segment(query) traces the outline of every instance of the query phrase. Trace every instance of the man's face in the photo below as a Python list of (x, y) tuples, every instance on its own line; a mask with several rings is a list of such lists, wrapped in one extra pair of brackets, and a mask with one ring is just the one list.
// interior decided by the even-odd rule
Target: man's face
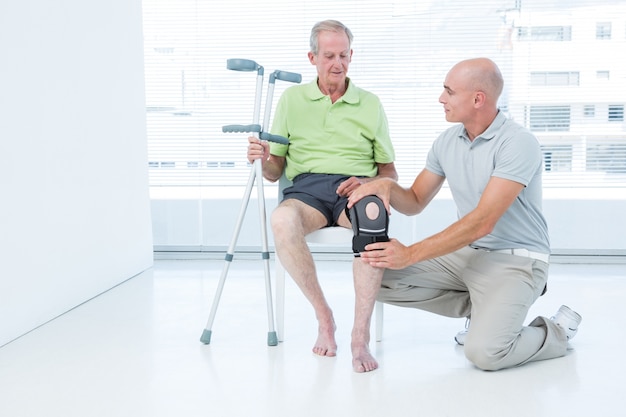
[(439, 98), (439, 102), (443, 105), (445, 113), (445, 117), (448, 122), (456, 122), (465, 123), (471, 116), (474, 105), (474, 92), (465, 86), (468, 84), (462, 78), (461, 72), (454, 67), (448, 74), (444, 82), (444, 88), (442, 93)]
[(333, 86), (340, 85), (345, 82), (347, 75), (349, 65), (351, 61), (352, 51), (350, 47), (348, 36), (344, 33), (340, 33), (329, 31), (322, 31), (318, 36), (318, 54), (314, 55), (309, 51), (309, 58), (311, 63), (316, 66), (320, 85), (327, 86)]

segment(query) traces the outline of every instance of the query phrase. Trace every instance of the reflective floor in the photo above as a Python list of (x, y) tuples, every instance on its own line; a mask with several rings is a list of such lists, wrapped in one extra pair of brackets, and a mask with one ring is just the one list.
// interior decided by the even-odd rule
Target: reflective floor
[(622, 354), (626, 344), (624, 325), (626, 290), (626, 265), (552, 265), (548, 293), (533, 306), (528, 322), (536, 315), (551, 316), (562, 303), (570, 306), (584, 317), (568, 356), (497, 372), (482, 372), (470, 364), (452, 338), (464, 326), (464, 320), (444, 318), (414, 310), (385, 305), (384, 340), (370, 344), (381, 368), (365, 375), (352, 372), (349, 344), (353, 304), (350, 262), (318, 261), (320, 279), (337, 318), (339, 351), (336, 358), (316, 357), (310, 350), (316, 337), (316, 324), (310, 307), (291, 280), (287, 286), (287, 310), (285, 342), (273, 347), (267, 346), (268, 321), (262, 261), (236, 260), (232, 263), (216, 316), (210, 346), (200, 343), (224, 262), (203, 260), (158, 261), (153, 268), (0, 349), (0, 417), (232, 416), (436, 416), (524, 416), (626, 416), (626, 362)]

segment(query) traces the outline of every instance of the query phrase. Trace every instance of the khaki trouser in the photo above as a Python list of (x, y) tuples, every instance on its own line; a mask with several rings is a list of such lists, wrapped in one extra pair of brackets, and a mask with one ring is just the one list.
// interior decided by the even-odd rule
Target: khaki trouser
[(567, 350), (567, 341), (564, 331), (547, 318), (539, 316), (527, 326), (523, 325), (530, 307), (541, 294), (546, 285), (549, 267), (547, 263), (530, 258), (507, 254), (490, 252), (466, 247), (448, 255), (416, 264), (402, 270), (385, 270), (378, 300), (399, 306), (416, 308), (449, 317), (471, 317), (469, 331), (464, 344), (466, 357), (481, 369), (496, 370), (520, 365), (530, 361), (542, 360), (563, 356)]

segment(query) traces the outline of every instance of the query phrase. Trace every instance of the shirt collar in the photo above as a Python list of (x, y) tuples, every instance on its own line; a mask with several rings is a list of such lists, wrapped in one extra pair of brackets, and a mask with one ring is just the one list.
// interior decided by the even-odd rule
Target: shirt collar
[[(343, 95), (338, 101), (342, 101), (347, 103), (352, 104), (358, 103), (359, 99), (357, 90), (351, 81), (349, 77), (347, 77), (348, 87), (346, 91)], [(317, 83), (318, 82), (317, 78), (310, 82), (307, 87), (307, 94), (310, 99), (314, 101), (319, 100), (327, 96), (321, 92)]]
[[(499, 110), (496, 116), (488, 128), (481, 134), (475, 138), (473, 142), (476, 142), (477, 139), (489, 140), (493, 139), (501, 127), (507, 120), (506, 116)], [(469, 139), (466, 131), (463, 127), (461, 136), (466, 139)]]

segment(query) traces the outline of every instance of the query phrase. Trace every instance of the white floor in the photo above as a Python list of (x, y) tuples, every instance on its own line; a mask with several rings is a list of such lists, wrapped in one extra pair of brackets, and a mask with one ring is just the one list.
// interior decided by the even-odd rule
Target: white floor
[(574, 350), (565, 357), (498, 372), (484, 372), (472, 367), (452, 338), (464, 326), (464, 320), (443, 318), (415, 310), (385, 306), (384, 341), (371, 344), (381, 368), (365, 375), (352, 372), (349, 342), (353, 303), (350, 262), (318, 261), (322, 283), (337, 317), (339, 350), (337, 358), (319, 358), (310, 352), (317, 331), (312, 311), (293, 283), (289, 281), (285, 342), (275, 347), (266, 346), (268, 325), (262, 261), (233, 260), (216, 317), (210, 346), (198, 342), (206, 322), (224, 261), (156, 261), (153, 268), (0, 349), (0, 417), (237, 416), (464, 416), (497, 417), (526, 416), (626, 416), (626, 333), (624, 329), (626, 290), (626, 265), (552, 265), (549, 292), (536, 303), (530, 313), (550, 316), (562, 304), (567, 304), (584, 316), (579, 333), (572, 343)]

